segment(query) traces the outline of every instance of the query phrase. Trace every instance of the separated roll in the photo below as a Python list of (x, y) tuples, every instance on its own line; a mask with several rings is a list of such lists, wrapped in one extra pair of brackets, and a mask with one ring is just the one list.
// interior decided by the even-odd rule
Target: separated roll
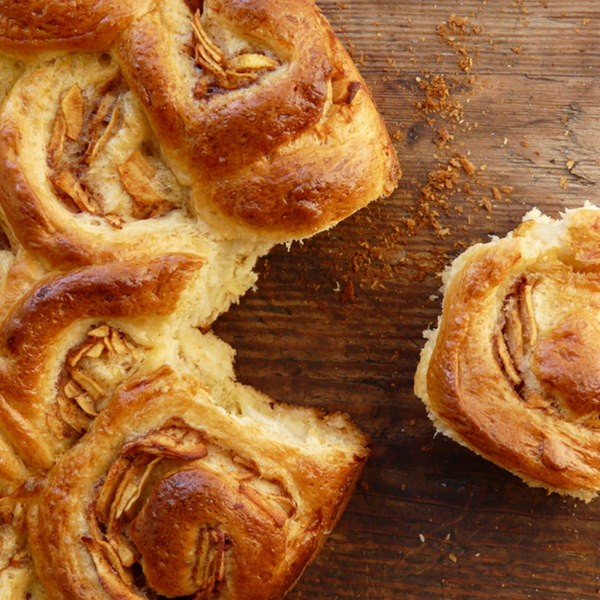
[(529, 213), (520, 227), (505, 238), (472, 247), (456, 259), (444, 276), (443, 312), (436, 330), (428, 333), (416, 376), (415, 391), (423, 400), (437, 429), (523, 479), (531, 485), (589, 500), (597, 494), (600, 483), (600, 209), (590, 206), (568, 211), (555, 221), (534, 210)]

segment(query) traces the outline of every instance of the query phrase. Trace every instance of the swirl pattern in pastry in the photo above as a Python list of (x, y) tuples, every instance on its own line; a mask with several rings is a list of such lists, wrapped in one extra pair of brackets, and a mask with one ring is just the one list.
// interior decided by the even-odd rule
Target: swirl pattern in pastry
[[(116, 43), (117, 55), (127, 81), (144, 105), (158, 137), (184, 178), (191, 180), (196, 209), (221, 237), (266, 237), (274, 241), (298, 239), (324, 229), (363, 206), (373, 198), (391, 193), (400, 174), (389, 138), (382, 134), (383, 123), (373, 107), (364, 81), (312, 1), (300, 0), (284, 3), (273, 1), (250, 4), (242, 1), (206, 0), (192, 18), (177, 2), (165, 2), (123, 32)], [(187, 122), (179, 117), (183, 114), (190, 116)]]
[[(340, 468), (346, 450), (339, 444), (312, 456), (302, 438), (290, 430), (287, 440), (270, 431), (269, 421), (248, 421), (253, 407), (249, 406), (239, 414), (226, 413), (194, 378), (182, 378), (165, 365), (126, 384), (91, 426), (90, 433), (61, 458), (49, 476), (48, 484), (30, 511), (29, 529), (36, 570), (51, 598), (147, 598), (148, 590), (165, 597), (207, 597), (213, 592), (227, 597), (250, 598), (280, 597), (294, 582), (306, 562), (322, 544), (322, 533), (331, 529), (345, 501), (338, 485), (351, 485), (361, 460)], [(304, 408), (310, 427), (327, 428), (326, 421), (320, 423)]]
[(519, 476), (531, 485), (589, 500), (600, 490), (600, 365), (598, 358), (600, 339), (600, 274), (598, 253), (600, 208), (586, 206), (566, 213), (556, 222), (532, 210), (517, 230), (503, 239), (472, 247), (457, 259), (445, 276), (443, 313), (437, 329), (429, 334), (416, 375), (416, 392), (424, 401), (437, 429)]
[(21, 600), (201, 598), (276, 599), (287, 592), (325, 541), (348, 501), (368, 454), (367, 441), (347, 416), (280, 404), (235, 381), (232, 349), (209, 332), (210, 324), (256, 282), (255, 262), (277, 242), (289, 243), (328, 228), (370, 201), (393, 190), (401, 173), (391, 143), (361, 76), (311, 0), (245, 2), (240, 0), (63, 0), (0, 2), (0, 597)]

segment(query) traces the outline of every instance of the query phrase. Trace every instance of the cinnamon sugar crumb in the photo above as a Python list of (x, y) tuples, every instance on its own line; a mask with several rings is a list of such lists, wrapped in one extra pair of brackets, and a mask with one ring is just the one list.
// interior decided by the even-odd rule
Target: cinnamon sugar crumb
[(351, 302), (355, 301), (354, 291), (354, 287), (353, 282), (349, 280), (346, 285), (341, 297), (341, 303)]
[(491, 212), (492, 210), (492, 204), (489, 198), (485, 197), (483, 197), (480, 201), (479, 206), (485, 208), (486, 212)]
[(460, 158), (461, 165), (463, 169), (467, 175), (472, 176), (476, 173), (476, 169), (472, 162), (469, 161), (466, 157), (462, 156)]

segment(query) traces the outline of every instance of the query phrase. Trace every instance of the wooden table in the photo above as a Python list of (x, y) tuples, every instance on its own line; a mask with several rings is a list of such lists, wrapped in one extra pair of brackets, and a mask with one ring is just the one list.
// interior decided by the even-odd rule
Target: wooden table
[(413, 393), (413, 376), (423, 342), (422, 331), (435, 323), (440, 307), (438, 272), (469, 244), (511, 231), (534, 205), (552, 216), (587, 200), (600, 203), (600, 4), (591, 0), (504, 1), (324, 0), (319, 5), (359, 65), (394, 138), (404, 175), (392, 198), (375, 203), (329, 232), (288, 249), (278, 246), (260, 265), (260, 285), (214, 325), (215, 332), (236, 347), (239, 379), (280, 400), (348, 412), (372, 439), (372, 454), (354, 498), (322, 552), (305, 573), (289, 598), (465, 599), (489, 598), (600, 599), (600, 498), (588, 504), (527, 487), (516, 478), (433, 431), (423, 406)]

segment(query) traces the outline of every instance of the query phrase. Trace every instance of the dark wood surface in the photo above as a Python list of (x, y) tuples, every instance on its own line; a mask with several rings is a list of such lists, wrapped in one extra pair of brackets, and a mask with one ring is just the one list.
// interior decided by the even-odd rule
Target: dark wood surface
[[(469, 244), (511, 231), (534, 205), (551, 215), (589, 200), (600, 204), (600, 4), (593, 0), (501, 1), (434, 1), (324, 0), (319, 4), (361, 69), (392, 134), (404, 174), (398, 189), (390, 199), (375, 203), (327, 233), (290, 248), (278, 247), (260, 264), (260, 284), (215, 324), (215, 332), (236, 348), (238, 378), (279, 400), (347, 411), (372, 439), (372, 454), (352, 501), (326, 546), (289, 595), (289, 599), (399, 598), (429, 599), (526, 598), (580, 600), (600, 598), (600, 498), (588, 504), (527, 487), (516, 478), (434, 432), (423, 406), (413, 393), (413, 376), (423, 342), (422, 331), (435, 323), (440, 307), (438, 272)], [(436, 83), (448, 92), (442, 107), (435, 104), (434, 88), (425, 85)]]

